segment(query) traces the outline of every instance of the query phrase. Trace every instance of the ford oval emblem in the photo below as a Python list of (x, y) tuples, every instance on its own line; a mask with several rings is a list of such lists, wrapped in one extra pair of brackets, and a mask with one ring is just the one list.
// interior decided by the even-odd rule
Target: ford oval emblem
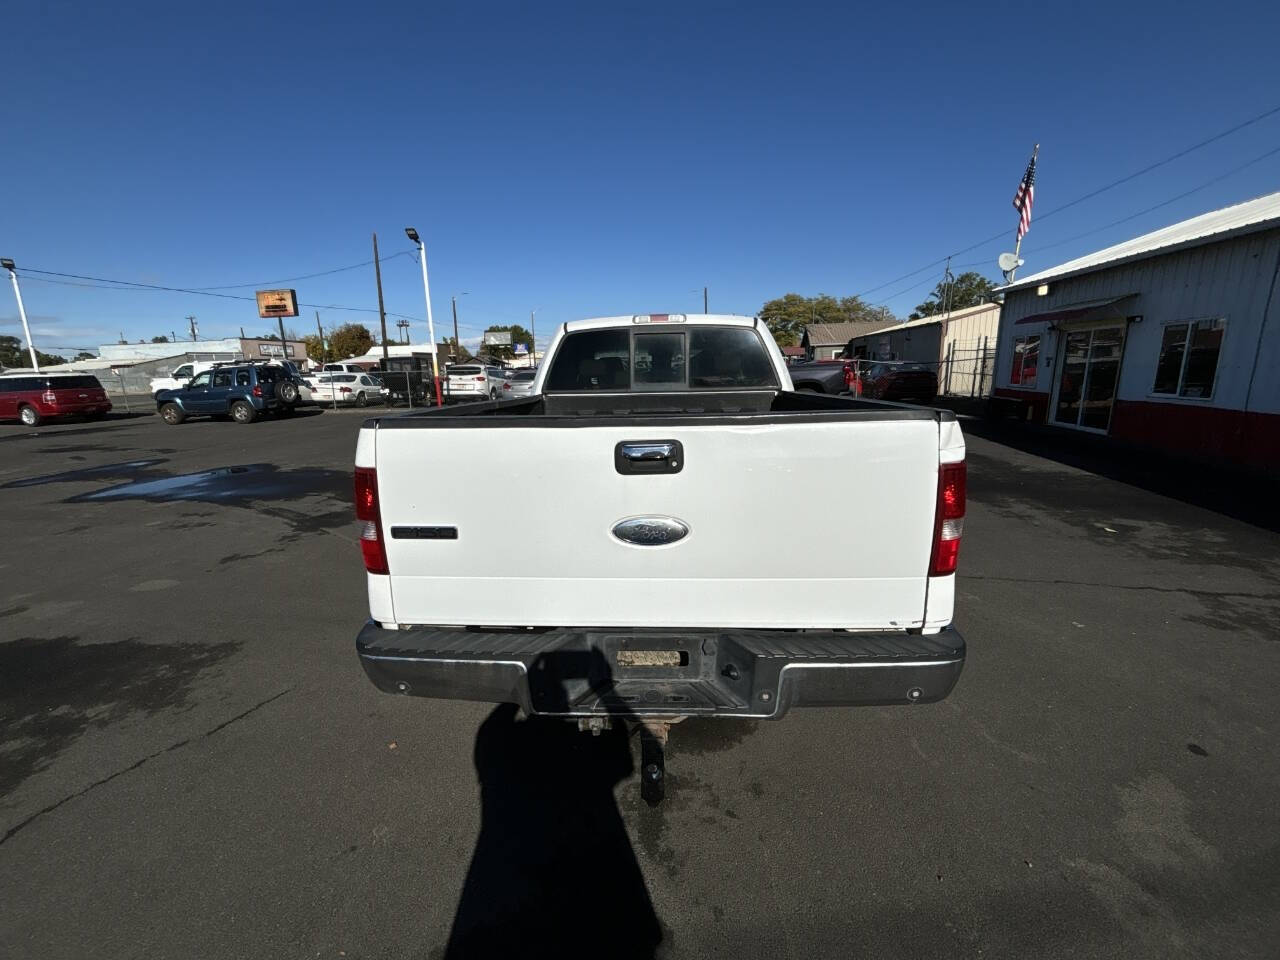
[(641, 546), (660, 546), (675, 543), (687, 536), (690, 528), (681, 521), (671, 517), (655, 516), (641, 516), (622, 520), (613, 526), (612, 531), (613, 535), (624, 542)]

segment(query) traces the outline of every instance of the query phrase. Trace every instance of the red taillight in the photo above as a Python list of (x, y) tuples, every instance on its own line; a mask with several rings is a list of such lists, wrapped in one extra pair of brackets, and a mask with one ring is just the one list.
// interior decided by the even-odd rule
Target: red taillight
[(955, 573), (962, 534), (966, 503), (967, 470), (965, 462), (940, 464), (934, 535), (934, 541), (929, 572), (929, 576), (943, 576)]
[(383, 540), (377, 491), (376, 469), (356, 467), (354, 478), (356, 517), (362, 524), (360, 543), (364, 562), (367, 572), (377, 574), (388, 574), (389, 570)]
[(252, 395), (260, 398), (263, 394), (262, 390), (261, 385), (254, 385), (252, 389)]
[(511, 384), (509, 382), (505, 382), (503, 386), (504, 391), (505, 390), (511, 390), (512, 388)]
[(58, 401), (57, 395), (52, 390), (42, 393), (42, 401), (47, 404), (56, 404)]
[(340, 392), (345, 393), (351, 393), (352, 391), (350, 387), (343, 387), (339, 388)]
[(486, 378), (483, 376), (476, 376), (474, 379), (478, 382), (484, 382)]

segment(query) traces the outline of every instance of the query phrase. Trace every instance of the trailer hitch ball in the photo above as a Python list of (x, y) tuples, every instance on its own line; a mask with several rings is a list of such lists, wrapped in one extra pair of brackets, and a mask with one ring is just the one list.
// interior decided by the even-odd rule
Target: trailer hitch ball
[(907, 697), (911, 702), (917, 702), (921, 699), (923, 692), (921, 688), (917, 687), (913, 687), (908, 690)]
[(408, 694), (410, 690), (410, 687), (408, 683), (404, 681), (400, 681), (396, 683), (396, 689), (399, 694)]

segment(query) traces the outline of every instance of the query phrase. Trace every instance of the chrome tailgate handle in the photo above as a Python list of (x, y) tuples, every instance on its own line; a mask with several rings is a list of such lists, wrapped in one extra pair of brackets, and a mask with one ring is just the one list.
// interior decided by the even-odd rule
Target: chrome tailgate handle
[(617, 444), (614, 451), (615, 467), (618, 473), (627, 475), (668, 474), (680, 472), (684, 464), (683, 448), (680, 441), (670, 440), (653, 440), (651, 441), (625, 441)]
[(675, 451), (675, 444), (671, 442), (663, 442), (661, 443), (622, 443), (621, 448), (621, 453), (624, 458), (633, 461), (665, 460), (671, 458)]

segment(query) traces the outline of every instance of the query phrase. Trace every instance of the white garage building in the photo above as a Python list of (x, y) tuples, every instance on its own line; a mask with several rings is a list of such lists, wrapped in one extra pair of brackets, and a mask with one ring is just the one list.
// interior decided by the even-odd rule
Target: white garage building
[(995, 378), (997, 402), (1014, 407), (1020, 416), (1067, 429), (1088, 431), (1175, 452), (1268, 468), (1280, 468), (1280, 274), (1280, 192), (1193, 218), (1020, 279), (1004, 288)]

